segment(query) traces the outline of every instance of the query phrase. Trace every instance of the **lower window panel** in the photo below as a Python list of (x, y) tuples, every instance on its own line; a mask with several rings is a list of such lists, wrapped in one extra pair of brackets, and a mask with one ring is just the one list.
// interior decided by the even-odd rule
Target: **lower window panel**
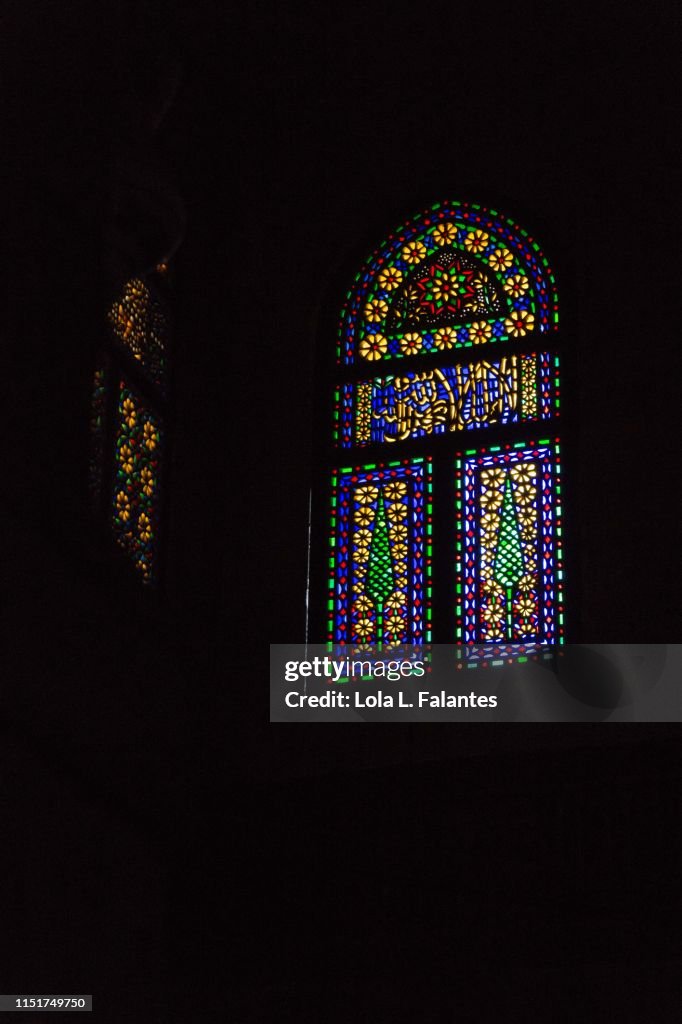
[(431, 588), (432, 474), (429, 459), (418, 459), (343, 469), (334, 474), (332, 484), (331, 546), (328, 607), (328, 639), (336, 643), (371, 644), (420, 644), (431, 640)]
[(563, 642), (563, 582), (560, 457), (560, 440), (552, 439), (468, 452), (457, 460), (457, 558), (456, 569), (457, 615), (456, 641), (470, 646), (464, 656), (472, 662), (535, 655), (545, 647)]

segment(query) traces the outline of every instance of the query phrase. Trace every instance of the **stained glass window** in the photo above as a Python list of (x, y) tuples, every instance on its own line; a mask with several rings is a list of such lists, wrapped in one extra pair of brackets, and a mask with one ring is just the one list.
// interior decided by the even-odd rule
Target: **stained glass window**
[[(554, 277), (536, 239), (509, 218), (475, 204), (443, 202), (405, 222), (374, 250), (347, 293), (339, 325), (335, 362), (327, 383), (334, 412), (327, 441), (320, 449), (322, 486), (331, 491), (331, 528), (328, 535), (327, 636), (330, 641), (353, 644), (459, 642), (469, 666), (543, 654), (564, 639), (564, 582), (561, 475), (559, 315)], [(341, 452), (352, 459), (356, 468), (338, 468)]]
[(165, 455), (169, 373), (169, 320), (165, 295), (168, 268), (161, 264), (147, 279), (133, 278), (121, 287), (107, 314), (108, 328), (107, 343), (95, 374), (92, 397), (90, 487), (96, 509), (101, 510), (109, 529), (143, 582), (147, 584), (158, 580), (163, 466)]

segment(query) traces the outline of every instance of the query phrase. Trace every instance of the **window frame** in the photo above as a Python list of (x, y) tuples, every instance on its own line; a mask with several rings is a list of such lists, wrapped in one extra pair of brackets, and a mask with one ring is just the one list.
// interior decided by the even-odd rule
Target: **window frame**
[[(562, 396), (573, 375), (564, 339), (567, 335), (567, 308), (562, 294), (559, 321), (551, 323), (548, 331), (536, 329), (523, 337), (455, 348), (451, 350), (367, 361), (356, 356), (351, 364), (338, 359), (339, 314), (354, 289), (347, 286), (361, 275), (381, 246), (372, 247), (372, 238), (366, 246), (354, 246), (354, 252), (337, 272), (319, 323), (313, 404), (313, 460), (309, 548), (308, 641), (325, 642), (327, 637), (330, 490), (332, 473), (342, 467), (370, 465), (419, 457), (427, 458), (433, 464), (433, 563), (432, 642), (454, 644), (456, 640), (455, 568), (458, 528), (454, 515), (457, 485), (455, 468), (457, 457), (468, 450), (560, 439), (563, 525), (563, 608), (572, 607), (571, 593), (577, 576), (573, 558), (573, 519), (565, 510), (572, 505), (570, 459), (572, 420), (563, 403), (550, 418), (488, 426), (408, 439), (393, 444), (370, 442), (345, 448), (334, 443), (334, 401), (337, 387), (377, 377), (455, 365), (488, 357), (496, 360), (505, 356), (546, 352), (559, 359), (559, 392)], [(505, 214), (470, 204), (433, 204), (459, 206), (499, 218), (528, 238), (527, 233)], [(557, 293), (554, 274), (540, 251), (555, 302)], [(573, 616), (565, 614), (562, 643), (572, 634)], [(404, 223), (414, 223), (429, 212), (424, 210)], [(379, 231), (374, 238), (387, 238)]]

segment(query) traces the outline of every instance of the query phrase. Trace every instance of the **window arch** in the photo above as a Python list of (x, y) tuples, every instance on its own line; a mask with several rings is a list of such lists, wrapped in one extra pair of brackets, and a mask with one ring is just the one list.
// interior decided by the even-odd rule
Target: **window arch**
[(333, 396), (333, 424), (321, 460), (326, 498), (318, 516), (327, 520), (326, 636), (333, 643), (390, 644), (456, 642), (464, 646), (469, 664), (546, 652), (564, 636), (559, 358), (557, 294), (553, 274), (537, 242), (517, 224), (495, 211), (470, 203), (442, 202), (415, 216), (387, 237), (363, 265), (347, 295), (338, 329), (336, 361), (327, 383)]
[(91, 501), (96, 514), (105, 521), (113, 537), (145, 584), (158, 583), (160, 571), (160, 542), (170, 379), (170, 318), (168, 304), (168, 266), (160, 263), (152, 273), (131, 278), (122, 284), (107, 313), (106, 341), (97, 359), (92, 396), (90, 482)]

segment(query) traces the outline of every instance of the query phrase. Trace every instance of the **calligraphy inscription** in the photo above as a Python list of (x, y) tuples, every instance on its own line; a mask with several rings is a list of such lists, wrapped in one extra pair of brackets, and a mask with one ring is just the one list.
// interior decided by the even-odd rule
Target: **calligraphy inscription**
[(519, 357), (511, 354), (496, 361), (481, 360), (473, 363), (374, 380), (372, 387), (371, 440), (377, 442), (394, 442), (425, 435), (443, 433), (497, 423), (515, 422), (518, 418), (519, 396)]

